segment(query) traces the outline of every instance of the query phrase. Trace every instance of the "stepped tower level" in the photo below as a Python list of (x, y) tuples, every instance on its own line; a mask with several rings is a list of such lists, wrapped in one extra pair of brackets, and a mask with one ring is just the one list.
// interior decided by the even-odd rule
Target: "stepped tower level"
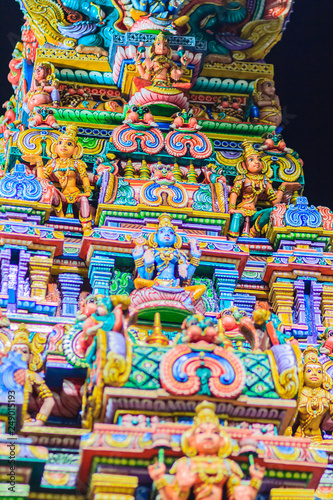
[(265, 59), (288, 25), (293, 0), (18, 0), (24, 17), (21, 40), (13, 52), (8, 78), (14, 88), (0, 124), (0, 497), (39, 500), (333, 500), (333, 252), (333, 212), (325, 206), (314, 207), (303, 195), (304, 181), (303, 160), (282, 137), (281, 102), (274, 81), (274, 68)]

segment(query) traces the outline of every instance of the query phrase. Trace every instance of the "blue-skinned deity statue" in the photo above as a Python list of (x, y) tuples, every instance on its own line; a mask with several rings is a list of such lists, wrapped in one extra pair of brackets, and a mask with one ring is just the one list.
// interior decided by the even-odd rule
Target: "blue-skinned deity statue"
[[(133, 251), (133, 256), (138, 275), (134, 282), (136, 289), (153, 287), (158, 290), (173, 292), (178, 292), (184, 290), (190, 292), (190, 296), (191, 300), (195, 301), (199, 299), (206, 289), (205, 285), (191, 285), (191, 280), (200, 261), (201, 251), (197, 245), (195, 240), (190, 240), (190, 259), (182, 249), (182, 239), (176, 232), (171, 222), (171, 216), (167, 214), (162, 214), (159, 218), (159, 226), (157, 231), (149, 236), (148, 245), (146, 240), (142, 239), (137, 240), (137, 244)], [(148, 246), (145, 250), (145, 245)]]

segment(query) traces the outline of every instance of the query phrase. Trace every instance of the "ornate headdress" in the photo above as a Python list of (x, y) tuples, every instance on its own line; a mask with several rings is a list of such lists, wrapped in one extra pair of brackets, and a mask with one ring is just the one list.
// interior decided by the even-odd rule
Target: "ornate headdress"
[(303, 354), (304, 364), (304, 372), (308, 365), (316, 365), (321, 367), (322, 368), (323, 376), (323, 380), (322, 387), (327, 390), (331, 390), (333, 383), (333, 381), (331, 377), (325, 370), (322, 364), (319, 360), (319, 355), (317, 350), (314, 346), (310, 345), (304, 350)]
[(83, 154), (83, 147), (78, 141), (77, 132), (78, 134), (78, 127), (75, 125), (68, 125), (66, 128), (65, 132), (63, 132), (59, 135), (57, 141), (51, 145), (51, 152), (56, 156), (55, 150), (54, 149), (58, 142), (63, 139), (72, 140), (75, 144), (77, 148), (77, 153), (72, 157), (76, 158), (74, 159), (81, 158)]
[(73, 141), (77, 144), (77, 139), (78, 127), (75, 125), (68, 125), (65, 132), (61, 133), (58, 140), (62, 139), (62, 138), (74, 140)]
[(205, 401), (201, 403), (196, 407), (196, 415), (194, 418), (193, 425), (194, 429), (203, 423), (211, 423), (217, 426), (221, 426), (219, 420), (215, 412), (216, 408), (215, 404)]
[(39, 351), (42, 349), (43, 345), (39, 342), (38, 335), (34, 338), (33, 342), (29, 343), (29, 337), (30, 333), (25, 324), (21, 324), (15, 332), (13, 341), (11, 343), (11, 347), (19, 344), (26, 345), (29, 349), (33, 359), (29, 363), (29, 369), (33, 371), (38, 371), (42, 368), (43, 364), (43, 360), (41, 355)]
[(171, 215), (167, 214), (163, 213), (165, 214), (161, 214), (158, 218), (159, 222), (159, 228), (166, 227), (174, 228), (172, 224), (172, 219)]
[(254, 84), (254, 88), (253, 92), (254, 96), (260, 97), (259, 94), (261, 94), (261, 90), (258, 89), (258, 86), (260, 86), (267, 82), (272, 82), (274, 81), (273, 78), (260, 78), (256, 80), (255, 80)]
[(154, 42), (163, 41), (167, 43), (168, 43), (167, 36), (166, 38), (165, 34), (161, 31), (156, 37)]
[(247, 140), (244, 140), (242, 144), (243, 153), (243, 157), (245, 161), (249, 156), (254, 155), (259, 156), (263, 155), (258, 151), (254, 149), (253, 144), (253, 143)]
[[(262, 153), (254, 148), (253, 143), (248, 140), (244, 140), (242, 144), (243, 153), (241, 158), (240, 159), (240, 160), (236, 166), (237, 171), (242, 174), (246, 174), (247, 170), (243, 162), (252, 155), (256, 155), (257, 156), (262, 157)], [(262, 174), (266, 174), (268, 170), (268, 166), (264, 161), (263, 163), (263, 168), (261, 172)]]
[(310, 345), (303, 351), (304, 364), (310, 363), (321, 364), (319, 361), (318, 356), (318, 352), (316, 348), (314, 346)]
[(151, 57), (155, 55), (155, 44), (158, 42), (163, 41), (168, 45), (169, 49), (168, 53), (168, 57), (171, 58), (172, 52), (172, 50), (169, 44), (168, 40), (166, 36), (163, 32), (159, 32), (150, 48), (150, 55)]
[(29, 341), (29, 332), (26, 327), (25, 324), (21, 324), (17, 330), (15, 332), (13, 341), (11, 342), (11, 346), (17, 345), (19, 344), (28, 346), (31, 352), (31, 345)]
[(51, 84), (55, 85), (59, 83), (55, 76), (55, 68), (53, 64), (49, 62), (41, 62), (35, 69), (42, 67), (43, 67), (50, 70), (50, 72), (49, 79), (51, 80)]
[(181, 248), (182, 244), (182, 238), (177, 234), (176, 229), (172, 224), (172, 216), (168, 214), (164, 213), (158, 217), (159, 222), (157, 230), (149, 236), (148, 241), (150, 245), (150, 246), (154, 247), (158, 246), (155, 240), (155, 235), (157, 234), (158, 230), (165, 227), (169, 227), (173, 229), (176, 235), (177, 240), (174, 246), (176, 248)]
[(196, 407), (196, 414), (193, 421), (193, 426), (187, 431), (182, 435), (181, 442), (181, 446), (184, 453), (188, 456), (195, 456), (197, 453), (194, 447), (190, 445), (190, 440), (195, 430), (201, 425), (205, 423), (210, 423), (216, 425), (220, 431), (220, 435), (224, 440), (224, 444), (220, 449), (218, 454), (221, 459), (230, 455), (232, 451), (232, 441), (228, 433), (224, 430), (219, 421), (218, 417), (215, 412), (216, 408), (215, 404), (205, 401), (204, 401)]

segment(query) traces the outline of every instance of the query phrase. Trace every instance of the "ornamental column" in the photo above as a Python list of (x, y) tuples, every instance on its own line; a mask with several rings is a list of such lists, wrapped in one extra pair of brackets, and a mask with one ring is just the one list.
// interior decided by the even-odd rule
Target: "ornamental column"
[(75, 317), (78, 309), (78, 300), (83, 282), (83, 278), (79, 275), (74, 273), (64, 273), (58, 276), (58, 282), (60, 283), (62, 303), (62, 316), (69, 317)]
[(322, 284), (315, 281), (311, 281), (310, 288), (310, 299), (311, 321), (311, 335), (309, 335), (307, 341), (310, 343), (317, 343), (318, 334), (319, 330), (317, 329), (321, 327), (321, 312), (320, 308), (321, 302), (321, 296), (323, 288)]
[(220, 268), (214, 270), (214, 275), (213, 280), (215, 287), (219, 300), (219, 310), (228, 309), (234, 305), (234, 294), (236, 286), (239, 276), (239, 272), (234, 269), (226, 269)]
[(89, 489), (89, 493), (88, 495), (91, 500), (135, 500), (135, 491), (138, 485), (138, 477), (107, 473), (95, 473), (92, 474)]
[(278, 316), (282, 323), (288, 326), (293, 323), (293, 314), (294, 292), (294, 288), (292, 282), (274, 282), (271, 286), (269, 294), (269, 300), (272, 304), (273, 310)]
[(30, 271), (31, 294), (31, 298), (35, 298), (42, 301), (46, 299), (47, 286), (49, 281), (51, 268), (53, 263), (53, 258), (48, 257), (44, 256), (39, 256), (35, 255), (30, 258), (30, 265), (29, 263)]
[(295, 488), (273, 488), (270, 492), (269, 500), (315, 500), (315, 490), (311, 489)]
[(88, 275), (93, 292), (93, 294), (101, 294), (107, 296), (110, 294), (110, 289), (114, 271), (115, 259), (111, 257), (108, 252), (100, 251), (94, 251), (90, 262)]
[(28, 271), (28, 267), (30, 259), (30, 253), (26, 252), (25, 250), (21, 250), (19, 258), (18, 275), (17, 296), (20, 297), (24, 297), (25, 294), (24, 291), (25, 284)]
[(8, 292), (9, 267), (10, 263), (11, 254), (11, 250), (9, 248), (5, 248), (0, 250), (0, 259), (1, 265), (0, 263), (1, 271), (1, 294), (7, 294)]
[(326, 327), (333, 326), (333, 286), (329, 285), (323, 285), (322, 291), (321, 302), (321, 310), (323, 317), (323, 326)]
[(296, 293), (295, 298), (295, 310), (297, 323), (304, 325), (306, 324), (305, 307), (305, 299), (304, 295), (305, 289), (305, 282), (302, 280), (295, 280), (294, 283), (294, 289)]

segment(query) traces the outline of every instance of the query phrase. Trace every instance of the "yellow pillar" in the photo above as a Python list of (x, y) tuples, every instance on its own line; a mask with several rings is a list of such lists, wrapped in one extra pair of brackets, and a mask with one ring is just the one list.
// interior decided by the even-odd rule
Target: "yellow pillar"
[(269, 500), (315, 500), (315, 490), (311, 489), (293, 488), (273, 488), (270, 493)]
[(293, 322), (292, 315), (293, 311), (294, 295), (294, 290), (292, 282), (276, 282), (271, 285), (269, 296), (269, 300), (272, 304), (273, 310), (278, 316), (282, 323), (286, 325), (291, 325)]
[(31, 297), (36, 299), (45, 300), (46, 296), (47, 287), (49, 280), (50, 276), (50, 272), (53, 261), (53, 259), (48, 257), (35, 255), (36, 256), (31, 257), (29, 265), (30, 271)]
[(327, 327), (332, 326), (333, 326), (333, 286), (325, 285), (323, 285), (322, 296), (321, 309), (323, 317), (323, 326)]
[(134, 500), (135, 496), (135, 491), (138, 485), (138, 478), (135, 476), (127, 476), (102, 473), (94, 473), (91, 478), (90, 487), (88, 498), (90, 500)]

